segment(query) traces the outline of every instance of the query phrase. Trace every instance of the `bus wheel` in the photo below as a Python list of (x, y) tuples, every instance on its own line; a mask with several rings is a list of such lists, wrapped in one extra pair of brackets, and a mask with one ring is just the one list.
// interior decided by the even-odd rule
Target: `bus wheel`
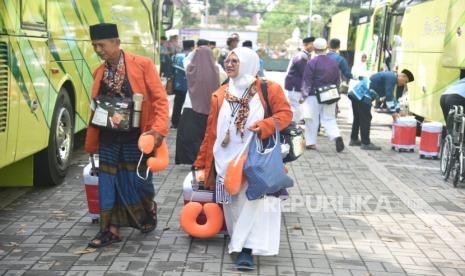
[(34, 156), (34, 185), (39, 186), (48, 186), (60, 184), (63, 180), (66, 174), (70, 162), (74, 139), (74, 110), (70, 99), (66, 89), (62, 88), (57, 98), (54, 110), (50, 131), (48, 147)]

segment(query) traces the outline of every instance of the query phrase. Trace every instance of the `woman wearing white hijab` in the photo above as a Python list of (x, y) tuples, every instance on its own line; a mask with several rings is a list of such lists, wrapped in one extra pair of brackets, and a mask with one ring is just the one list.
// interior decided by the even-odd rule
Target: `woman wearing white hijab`
[(272, 81), (268, 81), (268, 97), (272, 112), (272, 117), (266, 116), (266, 106), (261, 89), (262, 81), (256, 78), (259, 68), (259, 57), (253, 50), (241, 47), (232, 50), (224, 62), (226, 71), (230, 79), (229, 84), (224, 85), (213, 94), (205, 138), (194, 166), (198, 169), (204, 169), (206, 177), (206, 187), (212, 190), (216, 190), (216, 201), (223, 204), (225, 220), (231, 239), (229, 246), (229, 253), (240, 252), (236, 264), (238, 270), (251, 270), (255, 268), (252, 255), (276, 255), (279, 251), (281, 218), (280, 199), (275, 196), (268, 196), (250, 202), (245, 195), (247, 188), (247, 180), (243, 181), (241, 190), (237, 195), (231, 196), (222, 190), (223, 181), (229, 162), (238, 156), (246, 145), (249, 137), (255, 132), (262, 140), (275, 133), (275, 120), (279, 121), (280, 129), (287, 127), (292, 118), (292, 112), (281, 87)]

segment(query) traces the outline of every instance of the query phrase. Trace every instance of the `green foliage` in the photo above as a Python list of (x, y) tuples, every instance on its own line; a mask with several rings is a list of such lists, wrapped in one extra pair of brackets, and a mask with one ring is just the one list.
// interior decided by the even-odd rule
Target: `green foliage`
[[(246, 25), (250, 24), (253, 17), (256, 13), (264, 10), (264, 6), (259, 1), (241, 0), (209, 0), (209, 10), (210, 22), (215, 22), (221, 24), (226, 29), (243, 29)], [(180, 4), (176, 7), (175, 14), (175, 18), (178, 23), (176, 27), (180, 28), (193, 27), (198, 27), (200, 23), (200, 16), (192, 14), (189, 3), (189, 0), (179, 0)]]
[[(263, 21), (259, 29), (259, 43), (267, 45), (275, 45), (282, 44), (291, 37), (292, 32), (296, 27), (300, 29), (301, 33), (301, 37), (307, 36), (307, 32), (309, 8), (310, 0), (279, 0), (278, 4), (274, 7), (272, 11), (265, 13), (263, 17)], [(361, 0), (313, 0), (313, 15), (318, 14), (323, 18), (318, 22), (312, 22), (312, 36), (321, 36), (324, 26), (330, 19), (332, 15), (347, 8), (360, 6)]]
[(176, 24), (176, 28), (180, 28), (191, 27), (189, 28), (197, 27), (200, 23), (200, 18), (199, 18), (192, 14), (191, 9), (190, 11), (189, 1), (187, 0), (179, 0), (180, 3), (181, 1), (181, 5), (180, 5), (175, 8), (175, 12), (174, 16)]
[(230, 29), (243, 29), (245, 25), (250, 24), (253, 16), (258, 12), (262, 11), (265, 7), (259, 1), (241, 0), (209, 0), (210, 4), (210, 8), (209, 11), (210, 15), (217, 16), (218, 23), (222, 24), (225, 28)]

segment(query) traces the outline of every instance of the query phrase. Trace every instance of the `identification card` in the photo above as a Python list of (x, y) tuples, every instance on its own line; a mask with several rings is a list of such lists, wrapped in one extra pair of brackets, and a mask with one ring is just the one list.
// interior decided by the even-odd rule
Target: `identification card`
[(107, 126), (108, 112), (108, 111), (104, 109), (99, 106), (98, 105), (95, 111), (92, 121), (92, 122), (94, 125), (106, 127)]

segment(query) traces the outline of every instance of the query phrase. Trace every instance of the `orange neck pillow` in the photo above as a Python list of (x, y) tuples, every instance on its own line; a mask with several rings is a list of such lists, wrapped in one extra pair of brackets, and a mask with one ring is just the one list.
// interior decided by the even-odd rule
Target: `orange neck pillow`
[(151, 172), (160, 172), (164, 170), (168, 167), (169, 163), (169, 155), (168, 146), (164, 140), (161, 145), (157, 148), (155, 148), (155, 140), (153, 135), (140, 135), (138, 142), (139, 149), (145, 154), (150, 154), (155, 151), (155, 156), (148, 158), (147, 162), (147, 166)]
[(160, 146), (160, 147), (156, 148), (155, 153), (155, 157), (150, 157), (147, 161), (147, 165), (149, 169), (153, 172), (160, 172), (164, 170), (168, 167), (169, 163), (169, 154), (168, 147), (165, 141), (164, 140)]
[[(188, 234), (194, 237), (203, 238), (208, 238), (213, 236), (220, 232), (222, 228), (224, 220), (223, 212), (219, 205), (215, 203), (206, 203), (203, 205), (198, 202), (188, 202), (182, 209), (180, 213), (180, 224), (182, 229)], [(197, 217), (201, 214), (202, 210), (205, 214), (207, 220), (205, 224), (201, 224), (197, 223)]]

